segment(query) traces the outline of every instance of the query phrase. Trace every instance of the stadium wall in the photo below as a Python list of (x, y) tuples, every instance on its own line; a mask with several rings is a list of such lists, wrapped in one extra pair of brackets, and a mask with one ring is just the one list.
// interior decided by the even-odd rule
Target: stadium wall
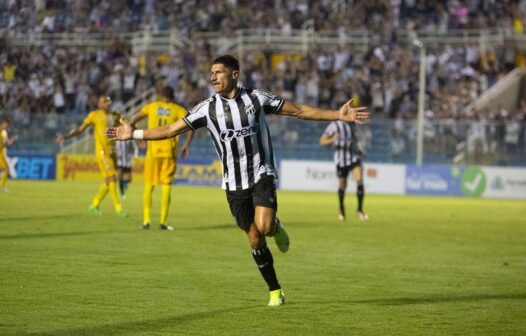
[[(410, 165), (365, 163), (364, 168), (364, 177), (365, 187), (368, 193), (404, 195), (435, 195), (469, 197), (526, 199), (526, 168), (477, 166), (458, 166), (436, 165), (420, 166)], [(10, 167), (10, 177), (16, 179), (74, 181), (101, 181), (98, 165), (94, 155), (67, 155), (11, 153), (8, 159)], [(337, 188), (335, 165), (329, 161), (281, 160), (280, 165), (279, 187), (284, 190), (296, 190), (334, 192)], [(221, 166), (219, 160), (207, 159), (179, 160), (174, 184), (216, 186), (221, 185)], [(135, 158), (133, 165), (133, 183), (143, 183), (142, 172), (144, 168), (144, 158)], [(355, 182), (349, 178), (348, 191), (356, 189)]]
[[(364, 164), (364, 180), (365, 188), (368, 192), (381, 194), (434, 195), (493, 198), (513, 198), (526, 199), (526, 169), (522, 168), (466, 166), (441, 166), (437, 165), (423, 166), (388, 164), (372, 164)], [(324, 161), (312, 161), (282, 160), (281, 165), (281, 188), (287, 190), (324, 191), (334, 192), (337, 188), (336, 170), (333, 162)], [(348, 190), (355, 190), (356, 184), (349, 178)]]

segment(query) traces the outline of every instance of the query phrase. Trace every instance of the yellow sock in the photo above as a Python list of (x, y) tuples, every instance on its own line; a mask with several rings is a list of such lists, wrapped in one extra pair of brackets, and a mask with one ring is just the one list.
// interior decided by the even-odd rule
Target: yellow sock
[(117, 186), (115, 181), (111, 181), (108, 186), (109, 190), (114, 206), (116, 212), (119, 213), (123, 210), (119, 195), (117, 190)]
[(103, 183), (99, 188), (98, 192), (92, 202), (92, 206), (94, 207), (98, 207), (106, 195), (108, 191), (108, 185), (105, 183)]
[(160, 223), (161, 224), (166, 224), (167, 219), (168, 215), (171, 197), (171, 185), (163, 185), (162, 188), (161, 208)]
[(8, 172), (6, 171), (1, 171), (0, 174), (1, 175), (0, 180), (0, 188), (4, 188), (6, 184), (8, 176)]
[(144, 224), (151, 223), (151, 217), (152, 195), (154, 187), (154, 186), (150, 184), (145, 184), (144, 190), (143, 201), (143, 222)]

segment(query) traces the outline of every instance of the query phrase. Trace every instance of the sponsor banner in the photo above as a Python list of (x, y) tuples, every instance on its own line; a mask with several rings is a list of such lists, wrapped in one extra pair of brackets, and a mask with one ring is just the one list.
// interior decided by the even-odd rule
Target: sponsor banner
[[(333, 162), (325, 161), (312, 161), (282, 160), (280, 171), (280, 185), (282, 189), (295, 190), (322, 191), (329, 191), (333, 192), (338, 189), (338, 180), (336, 174), (336, 168)], [(405, 165), (364, 163), (364, 186), (368, 193), (393, 194), (403, 194), (405, 189), (404, 181), (405, 173)], [(350, 172), (347, 190), (356, 190), (356, 185)]]
[[(210, 185), (221, 186), (221, 166), (219, 160), (208, 160), (180, 160), (177, 165), (176, 175), (173, 182), (179, 184), (204, 185)], [(56, 174), (57, 180), (68, 181), (101, 181), (102, 179), (95, 155), (57, 155), (57, 165)], [(136, 183), (142, 183), (145, 157), (141, 157), (133, 159), (132, 170), (132, 180)]]
[(463, 195), (460, 180), (462, 170), (451, 166), (420, 166), (408, 165), (406, 170), (405, 183), (405, 193), (411, 195), (443, 195), (458, 196)]
[(484, 167), (468, 166), (464, 167), (448, 166), (407, 166), (406, 185), (406, 194), (419, 195), (443, 195), (472, 197), (495, 198), (526, 198), (526, 169), (522, 168), (492, 167)]
[(9, 176), (14, 179), (46, 180), (51, 180), (55, 179), (56, 164), (54, 155), (28, 154), (11, 153), (8, 157), (9, 172)]
[(174, 183), (178, 184), (201, 185), (221, 186), (222, 180), (222, 172), (220, 160), (202, 159), (204, 160), (182, 160), (178, 162), (176, 175), (174, 179)]
[(102, 179), (95, 155), (75, 155), (59, 154), (56, 160), (57, 164), (56, 177), (58, 181), (101, 181)]
[(494, 198), (517, 198), (526, 199), (526, 168), (489, 167), (469, 167), (473, 170), (468, 174), (464, 174), (462, 182), (465, 187), (466, 194), (470, 196)]

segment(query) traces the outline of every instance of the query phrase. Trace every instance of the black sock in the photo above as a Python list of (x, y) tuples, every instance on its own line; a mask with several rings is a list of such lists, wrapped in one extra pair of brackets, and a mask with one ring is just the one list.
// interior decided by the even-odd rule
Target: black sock
[(259, 269), (261, 274), (269, 287), (269, 291), (280, 289), (281, 287), (278, 282), (274, 267), (273, 266), (273, 258), (271, 253), (266, 244), (263, 247), (259, 248), (252, 249), (252, 254), (255, 261)]
[(345, 216), (344, 200), (345, 194), (345, 189), (341, 188), (339, 188), (338, 191), (339, 201), (339, 205), (340, 213)]
[(358, 206), (358, 211), (363, 212), (363, 203), (364, 193), (365, 195), (364, 189), (363, 182), (360, 181), (357, 186), (357, 190)]
[(124, 187), (125, 181), (121, 179), (120, 181), (119, 179), (119, 184), (120, 194), (123, 195), (124, 195), (125, 189), (125, 185)]

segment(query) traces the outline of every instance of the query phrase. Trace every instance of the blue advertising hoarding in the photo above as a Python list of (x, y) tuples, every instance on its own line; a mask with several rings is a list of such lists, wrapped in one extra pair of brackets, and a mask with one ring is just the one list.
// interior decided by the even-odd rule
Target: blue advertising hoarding
[(30, 154), (16, 153), (8, 153), (9, 174), (10, 178), (17, 179), (44, 180), (54, 180), (56, 175), (56, 164), (55, 155)]
[(406, 188), (405, 193), (409, 195), (441, 195), (460, 196), (464, 194), (461, 185), (461, 181), (462, 169), (450, 166), (422, 166), (408, 165), (406, 168)]

